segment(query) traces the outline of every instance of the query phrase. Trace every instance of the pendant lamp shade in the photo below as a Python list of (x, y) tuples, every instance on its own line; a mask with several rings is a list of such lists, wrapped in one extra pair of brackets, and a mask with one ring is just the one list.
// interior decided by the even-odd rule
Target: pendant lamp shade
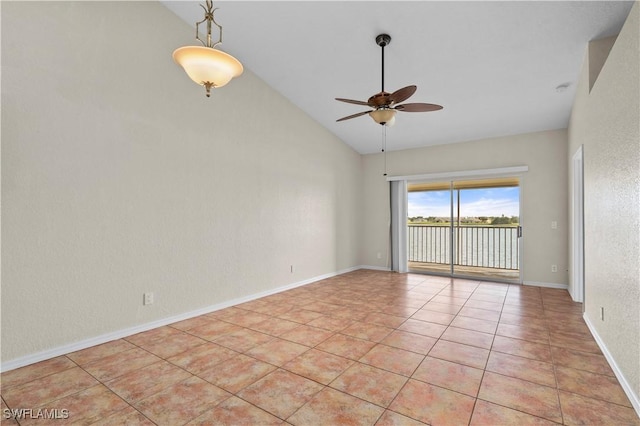
[(174, 50), (173, 55), (174, 61), (183, 68), (190, 78), (196, 83), (207, 87), (207, 93), (211, 87), (216, 88), (226, 85), (231, 79), (240, 75), (243, 73), (243, 66), (236, 58), (224, 52), (217, 49), (203, 46), (185, 46)]

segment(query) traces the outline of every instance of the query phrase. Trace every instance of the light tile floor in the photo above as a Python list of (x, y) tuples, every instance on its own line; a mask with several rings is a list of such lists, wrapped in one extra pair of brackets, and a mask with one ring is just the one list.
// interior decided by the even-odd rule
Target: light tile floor
[[(582, 319), (580, 304), (573, 303), (566, 291), (561, 290), (417, 275), (361, 270), (225, 309), (1, 374), (2, 409), (32, 409), (32, 417), (41, 409), (68, 410), (69, 419), (49, 422), (110, 425), (133, 424), (267, 425), (274, 424), (311, 425), (544, 425), (549, 424), (640, 425), (640, 421)], [(48, 424), (45, 420), (25, 418), (19, 424)]]

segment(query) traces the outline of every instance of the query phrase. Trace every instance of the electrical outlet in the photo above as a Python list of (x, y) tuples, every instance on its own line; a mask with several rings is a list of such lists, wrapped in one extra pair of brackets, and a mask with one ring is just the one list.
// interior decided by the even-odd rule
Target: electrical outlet
[(147, 292), (149, 293), (144, 293), (143, 300), (143, 305), (152, 305), (154, 302), (154, 294), (151, 292)]
[(553, 273), (557, 273), (558, 270), (557, 265), (551, 265), (551, 272)]
[(556, 221), (552, 221), (551, 224), (551, 229), (557, 229), (558, 227), (558, 222)]
[(604, 321), (604, 307), (600, 307), (600, 317), (601, 321)]
[(378, 252), (377, 255), (377, 259), (381, 259), (382, 257), (382, 256), (381, 252)]

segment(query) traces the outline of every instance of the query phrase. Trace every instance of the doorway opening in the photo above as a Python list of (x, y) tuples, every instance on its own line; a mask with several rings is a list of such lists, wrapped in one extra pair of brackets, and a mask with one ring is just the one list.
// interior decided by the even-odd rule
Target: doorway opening
[(521, 283), (521, 243), (522, 229), (520, 221), (520, 182), (518, 177), (474, 180), (454, 180), (443, 182), (416, 182), (407, 184), (407, 243), (409, 271), (510, 282)]

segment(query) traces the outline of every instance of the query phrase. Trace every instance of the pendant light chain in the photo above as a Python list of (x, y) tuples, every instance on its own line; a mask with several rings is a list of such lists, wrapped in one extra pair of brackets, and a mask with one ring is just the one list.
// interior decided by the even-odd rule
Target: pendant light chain
[(387, 176), (387, 155), (386, 151), (387, 139), (387, 126), (383, 125), (382, 126), (382, 133), (383, 131), (382, 138), (382, 149), (384, 165), (384, 176)]

